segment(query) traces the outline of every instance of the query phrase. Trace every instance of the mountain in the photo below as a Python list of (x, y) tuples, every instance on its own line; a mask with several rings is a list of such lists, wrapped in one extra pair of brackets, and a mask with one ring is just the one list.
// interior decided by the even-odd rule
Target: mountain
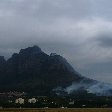
[[(84, 77), (74, 70), (72, 66), (68, 63), (66, 59), (61, 56), (56, 54), (57, 53), (52, 53), (49, 55), (48, 55), (41, 50), (38, 46), (32, 46), (34, 47), (29, 47), (25, 49), (21, 49), (19, 53), (14, 53), (11, 58), (6, 61), (3, 56), (0, 56), (0, 91), (23, 91), (30, 94), (43, 95), (48, 95), (55, 94), (59, 95), (63, 93), (64, 94), (68, 95), (69, 94), (73, 94), (77, 91), (83, 90), (88, 92), (89, 93), (93, 93), (98, 95), (112, 95), (112, 86), (104, 83), (104, 84), (94, 80)], [(104, 89), (107, 88), (109, 89)]]
[(2, 78), (3, 75), (5, 70), (5, 66), (6, 62), (3, 56), (0, 56), (0, 74)]
[(73, 81), (77, 81), (76, 82), (80, 81), (83, 77), (80, 76), (63, 57), (54, 53), (51, 53), (50, 56), (46, 54), (37, 46), (32, 46), (34, 47), (29, 47), (25, 49), (21, 49), (19, 53), (17, 54), (18, 53), (13, 54), (11, 58), (6, 61), (5, 61), (3, 57), (0, 58), (1, 71), (0, 72), (0, 90), (3, 91), (14, 91), (12, 90), (24, 91), (30, 93), (35, 93), (39, 95), (43, 95), (50, 94), (53, 88), (60, 86), (64, 88), (71, 85)]

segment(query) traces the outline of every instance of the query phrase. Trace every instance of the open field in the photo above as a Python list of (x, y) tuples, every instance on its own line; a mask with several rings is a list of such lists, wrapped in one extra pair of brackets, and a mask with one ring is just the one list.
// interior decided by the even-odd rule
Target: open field
[(86, 109), (82, 109), (79, 108), (75, 109), (0, 109), (0, 112), (112, 112), (112, 108), (93, 108), (89, 109), (91, 108)]

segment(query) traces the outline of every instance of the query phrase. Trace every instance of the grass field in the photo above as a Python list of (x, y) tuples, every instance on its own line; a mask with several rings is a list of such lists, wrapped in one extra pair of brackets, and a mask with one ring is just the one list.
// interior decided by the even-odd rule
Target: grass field
[(97, 108), (93, 108), (95, 109), (0, 109), (0, 112), (112, 112), (112, 108), (99, 108), (101, 109)]

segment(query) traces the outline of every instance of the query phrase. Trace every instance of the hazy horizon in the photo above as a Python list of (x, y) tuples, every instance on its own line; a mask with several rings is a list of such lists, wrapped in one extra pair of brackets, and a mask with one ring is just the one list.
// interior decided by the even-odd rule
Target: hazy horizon
[(19, 52), (19, 50), (30, 46), (37, 45), (46, 53), (49, 54), (52, 52), (59, 54), (66, 58), (68, 61), (74, 68), (78, 72), (87, 77), (101, 81), (111, 83), (112, 77), (112, 68), (111, 70), (112, 62), (112, 30), (111, 32), (112, 26), (112, 6), (111, 8), (112, 1), (110, 0), (68, 0), (13, 0), (1, 0), (0, 3), (0, 56), (5, 56), (5, 58), (9, 58), (14, 52)]

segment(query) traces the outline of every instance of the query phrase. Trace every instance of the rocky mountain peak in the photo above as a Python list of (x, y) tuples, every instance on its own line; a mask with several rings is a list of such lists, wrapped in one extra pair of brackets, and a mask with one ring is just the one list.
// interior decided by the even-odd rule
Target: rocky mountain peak
[(5, 61), (5, 60), (4, 56), (0, 56), (0, 63), (4, 63)]
[(57, 56), (57, 54), (55, 53), (51, 53), (50, 56)]
[(40, 47), (39, 49), (39, 47), (35, 45), (36, 46), (30, 47), (23, 49), (20, 50), (20, 54), (35, 54), (43, 52), (42, 51)]

